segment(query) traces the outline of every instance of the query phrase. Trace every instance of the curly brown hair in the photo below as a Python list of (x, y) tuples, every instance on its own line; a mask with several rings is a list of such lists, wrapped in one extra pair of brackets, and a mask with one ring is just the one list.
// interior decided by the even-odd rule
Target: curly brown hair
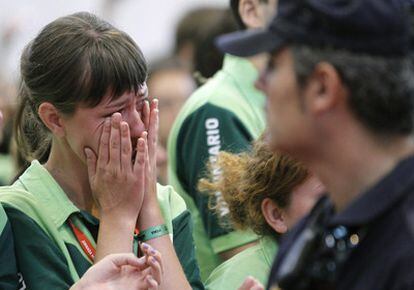
[[(266, 198), (270, 198), (273, 201), (281, 208), (289, 207), (291, 194), (294, 188), (304, 182), (309, 176), (309, 172), (304, 166), (294, 159), (286, 155), (272, 152), (262, 138), (255, 142), (251, 152), (247, 153), (233, 154), (221, 151), (214, 166), (221, 169), (221, 175), (217, 178), (213, 178), (213, 165), (210, 164), (210, 172), (207, 178), (201, 179), (199, 183), (199, 190), (210, 194), (210, 207), (215, 210), (217, 214), (222, 213), (224, 208), (229, 208), (229, 221), (223, 218), (220, 219), (224, 225), (230, 226), (241, 229), (245, 229), (249, 228), (259, 235), (275, 235), (274, 231), (267, 223), (262, 213), (261, 208), (262, 201)], [(217, 192), (221, 193), (222, 199), (217, 198)]]

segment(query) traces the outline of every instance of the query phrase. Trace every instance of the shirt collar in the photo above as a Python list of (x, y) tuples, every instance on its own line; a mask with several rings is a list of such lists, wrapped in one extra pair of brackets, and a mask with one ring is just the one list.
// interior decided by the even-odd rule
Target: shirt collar
[(265, 259), (270, 268), (271, 266), (272, 265), (277, 252), (278, 246), (276, 239), (270, 236), (263, 236), (259, 241), (263, 250), (264, 256)]
[(230, 76), (235, 82), (241, 94), (250, 102), (255, 104), (261, 108), (264, 108), (265, 102), (265, 95), (261, 92), (255, 88), (255, 83), (259, 76), (259, 72), (249, 60), (245, 58), (242, 58), (226, 54), (224, 57), (223, 64), (222, 72)]
[(53, 222), (58, 227), (63, 225), (71, 214), (79, 211), (79, 209), (72, 203), (63, 190), (47, 170), (36, 160), (34, 160), (29, 168), (21, 175), (16, 183), (21, 183), (25, 189), (36, 197), (41, 204), (47, 205), (48, 214)]
[(369, 190), (368, 190), (353, 202), (343, 211), (332, 218), (329, 223), (331, 225), (335, 225), (356, 226), (365, 225), (385, 213), (396, 203), (402, 198), (408, 194), (411, 193), (414, 186), (414, 156), (411, 156), (398, 163), (398, 165), (386, 176)]

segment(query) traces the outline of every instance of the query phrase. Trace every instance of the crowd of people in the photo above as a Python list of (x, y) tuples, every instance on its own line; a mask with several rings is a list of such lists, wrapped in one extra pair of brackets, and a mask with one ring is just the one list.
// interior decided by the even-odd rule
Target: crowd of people
[(0, 158), (0, 286), (1, 290), (30, 289), (94, 290), (99, 289), (320, 290), (414, 290), (414, 71), (412, 53), (414, 46), (413, 3), (408, 0), (229, 0), (229, 9), (198, 9), (186, 15), (178, 25), (174, 54), (148, 64), (137, 40), (100, 17), (88, 12), (79, 12), (58, 18), (46, 25), (24, 48), (20, 61), (20, 79), (16, 90), (17, 106), (5, 106), (0, 97), (0, 140), (4, 157)]

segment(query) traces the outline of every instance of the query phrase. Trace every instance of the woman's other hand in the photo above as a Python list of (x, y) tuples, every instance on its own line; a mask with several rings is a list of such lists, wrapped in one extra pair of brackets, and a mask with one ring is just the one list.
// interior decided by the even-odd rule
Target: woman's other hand
[(145, 256), (138, 258), (132, 254), (115, 254), (109, 255), (93, 266), (86, 272), (80, 281), (73, 286), (70, 290), (116, 290), (121, 289), (142, 290), (146, 289), (153, 290), (157, 290), (161, 280), (156, 279), (161, 276), (161, 266), (158, 260), (149, 258), (148, 256)]

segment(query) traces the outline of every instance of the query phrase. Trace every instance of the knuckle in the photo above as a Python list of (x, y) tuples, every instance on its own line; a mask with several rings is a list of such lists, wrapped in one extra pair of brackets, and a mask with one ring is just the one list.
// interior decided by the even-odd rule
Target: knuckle
[(119, 142), (116, 140), (112, 140), (111, 143), (111, 147), (114, 149), (118, 149), (119, 147)]
[(131, 153), (131, 149), (130, 147), (126, 145), (127, 146), (123, 146), (122, 149), (122, 154), (126, 155), (130, 155)]

